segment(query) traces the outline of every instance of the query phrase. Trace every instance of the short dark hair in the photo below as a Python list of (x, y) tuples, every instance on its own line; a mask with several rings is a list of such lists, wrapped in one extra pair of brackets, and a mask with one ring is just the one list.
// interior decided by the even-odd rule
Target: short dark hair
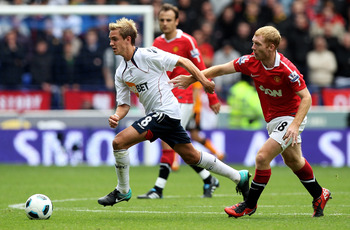
[(179, 15), (179, 9), (175, 6), (171, 4), (167, 3), (165, 3), (165, 5), (164, 3), (159, 11), (159, 13), (163, 11), (168, 11), (170, 10), (174, 12), (175, 14), (175, 19), (178, 19)]

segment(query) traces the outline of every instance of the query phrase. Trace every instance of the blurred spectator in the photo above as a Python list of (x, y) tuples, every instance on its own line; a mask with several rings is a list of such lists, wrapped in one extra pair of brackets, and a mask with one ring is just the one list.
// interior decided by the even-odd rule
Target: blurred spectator
[(30, 73), (32, 78), (31, 79), (31, 84), (34, 88), (35, 89), (41, 89), (46, 91), (50, 91), (50, 85), (52, 82), (53, 60), (53, 56), (51, 52), (49, 51), (48, 44), (45, 40), (39, 40), (36, 44), (34, 53), (30, 61)]
[(252, 44), (251, 38), (252, 40), (251, 34), (251, 30), (249, 24), (246, 22), (241, 22), (238, 24), (237, 31), (237, 35), (232, 38), (232, 43), (236, 50), (242, 55), (244, 55), (252, 53), (252, 48), (251, 50)]
[(72, 54), (74, 57), (78, 56), (79, 53), (82, 46), (82, 42), (80, 38), (74, 34), (72, 30), (70, 29), (65, 29), (63, 32), (62, 40), (61, 38), (63, 44), (67, 44), (67, 43), (71, 45), (72, 53)]
[(216, 17), (213, 11), (213, 7), (211, 2), (208, 0), (207, 0), (202, 3), (200, 13), (198, 19), (197, 17), (198, 24), (199, 24), (204, 21), (208, 21), (212, 23), (215, 23), (216, 19)]
[(75, 65), (75, 75), (77, 78), (77, 80), (83, 89), (94, 90), (100, 90), (105, 89), (105, 81), (103, 73), (103, 57), (105, 50), (105, 48), (101, 46), (99, 42), (99, 38), (96, 30), (90, 29), (85, 35), (84, 39), (84, 43), (79, 55), (76, 60)]
[(336, 10), (333, 1), (325, 1), (322, 10), (319, 14), (318, 13), (313, 21), (312, 21), (310, 29), (310, 33), (312, 37), (325, 34), (326, 26), (331, 32), (331, 34), (339, 39), (341, 38), (345, 31), (345, 23), (344, 19), (340, 14), (335, 11)]
[(274, 2), (271, 9), (272, 9), (273, 16), (272, 17), (272, 25), (276, 27), (280, 32), (282, 35), (286, 35), (284, 34), (288, 33), (288, 26), (287, 15), (282, 4), (277, 2)]
[(303, 14), (307, 17), (305, 4), (304, 4), (303, 0), (296, 0), (292, 2), (289, 17), (288, 15), (287, 22), (288, 26), (286, 27), (290, 28), (293, 27), (294, 24), (296, 19), (295, 19), (298, 14)]
[(306, 56), (307, 52), (311, 49), (312, 45), (311, 39), (309, 33), (309, 23), (307, 17), (305, 13), (300, 13), (295, 16), (294, 20), (294, 25), (286, 35), (289, 42), (292, 59), (291, 60), (296, 66), (304, 76), (305, 81), (308, 82), (308, 78), (306, 62)]
[(282, 53), (284, 56), (290, 60), (291, 60), (291, 51), (290, 51), (287, 37), (283, 36), (280, 37), (282, 38), (278, 47), (278, 52)]
[(213, 59), (214, 55), (214, 49), (212, 45), (207, 41), (207, 38), (203, 32), (203, 31), (198, 29), (193, 32), (193, 36), (197, 42), (198, 48), (202, 56), (204, 63), (207, 68), (211, 66), (212, 64)]
[(75, 64), (76, 60), (75, 49), (73, 43), (66, 42), (62, 45), (62, 49), (59, 54), (60, 55), (55, 55), (54, 67), (53, 76), (54, 74), (53, 83), (57, 85), (65, 88), (63, 89), (74, 88), (79, 88), (76, 86), (74, 86), (74, 84), (78, 84), (77, 80), (75, 77)]
[(338, 70), (336, 74), (335, 85), (337, 87), (341, 88), (346, 87), (350, 87), (350, 32), (348, 32), (344, 34), (339, 46), (336, 52), (336, 56), (338, 64)]
[(6, 35), (4, 40), (0, 44), (0, 83), (4, 89), (16, 89), (21, 87), (22, 81), (22, 76), (24, 72), (27, 65), (27, 58), (26, 60), (27, 51), (25, 47), (18, 41), (18, 36), (16, 31), (10, 30)]
[(204, 36), (206, 41), (212, 45), (214, 49), (213, 43), (214, 45), (214, 36), (213, 38), (212, 34), (213, 36), (214, 24), (208, 21), (203, 21), (205, 22), (202, 22), (199, 29), (203, 32), (203, 36)]
[(119, 65), (122, 60), (123, 62), (123, 58), (122, 57), (118, 55), (116, 56), (111, 48), (107, 48), (104, 53), (103, 60), (103, 73), (105, 80), (107, 89), (113, 91), (115, 90), (115, 86), (114, 79), (116, 69)]
[(309, 71), (310, 91), (313, 91), (314, 88), (315, 92), (324, 87), (328, 87), (332, 86), (334, 75), (336, 71), (337, 67), (336, 58), (333, 52), (329, 51), (327, 47), (327, 42), (323, 36), (318, 36), (314, 38), (313, 43), (314, 49), (307, 53), (307, 64)]
[(195, 29), (198, 28), (197, 20), (199, 13), (197, 10), (199, 10), (201, 5), (201, 1), (198, 2), (198, 4), (193, 4), (193, 0), (178, 0), (178, 2), (177, 6), (179, 10), (179, 23), (178, 28), (189, 34), (192, 34)]
[[(232, 74), (229, 74), (229, 76), (224, 75), (220, 77), (218, 77), (214, 79), (216, 86), (215, 90), (221, 100), (226, 102), (230, 89), (236, 82), (240, 80), (241, 76), (241, 73), (236, 73)], [(213, 60), (213, 65), (224, 64), (236, 59), (240, 57), (242, 55), (237, 51), (235, 50), (231, 43), (227, 40), (224, 43), (223, 47), (215, 52)]]
[(251, 31), (255, 31), (259, 28), (265, 25), (269, 22), (272, 20), (269, 20), (272, 14), (272, 12), (268, 13), (270, 14), (263, 13), (261, 12), (270, 11), (270, 9), (263, 7), (256, 2), (254, 1), (248, 1), (245, 10), (243, 14), (243, 20), (249, 24), (251, 29)]
[(225, 7), (222, 13), (218, 18), (214, 26), (213, 36), (215, 41), (214, 48), (216, 50), (217, 50), (223, 45), (223, 41), (229, 39), (234, 36), (237, 29), (238, 20), (237, 19), (234, 11), (231, 6), (226, 6), (228, 7)]
[[(159, 25), (158, 16), (160, 10), (162, 6), (162, 0), (153, 0), (152, 4), (154, 13), (153, 18), (154, 16), (154, 25)], [(159, 27), (160, 26), (154, 26), (154, 37), (157, 37), (161, 35), (162, 33), (162, 32)]]
[(230, 108), (229, 120), (229, 124), (230, 128), (235, 129), (244, 129), (248, 130), (257, 129), (261, 129), (264, 123), (262, 110), (260, 104), (259, 98), (255, 88), (252, 84), (250, 77), (246, 77), (241, 80), (231, 87), (227, 102)]
[(245, 11), (246, 7), (246, 1), (244, 0), (233, 0), (231, 5), (230, 6), (233, 10), (235, 13), (235, 14), (239, 20), (242, 20), (243, 19), (243, 15)]

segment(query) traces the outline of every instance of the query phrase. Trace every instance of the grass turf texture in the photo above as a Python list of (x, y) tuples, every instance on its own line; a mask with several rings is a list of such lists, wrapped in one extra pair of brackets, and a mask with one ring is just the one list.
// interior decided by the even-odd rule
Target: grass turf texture
[[(220, 187), (215, 191), (213, 199), (201, 199), (203, 183), (190, 167), (182, 165), (179, 171), (171, 174), (164, 192), (164, 198), (159, 200), (137, 200), (137, 195), (145, 193), (153, 186), (158, 172), (158, 167), (131, 167), (130, 174), (130, 182), (133, 193), (132, 199), (128, 202), (122, 202), (111, 207), (104, 207), (97, 204), (97, 199), (113, 190), (117, 182), (114, 167), (87, 167), (83, 166), (75, 167), (36, 167), (13, 165), (0, 165), (0, 189), (1, 193), (0, 204), (0, 229), (131, 229), (260, 229), (348, 229), (350, 225), (350, 168), (326, 168), (313, 166), (318, 182), (332, 192), (333, 199), (328, 202), (325, 211), (325, 216), (320, 218), (311, 218), (312, 212), (312, 199), (294, 174), (286, 167), (272, 167), (272, 176), (259, 201), (257, 212), (251, 216), (246, 216), (238, 219), (228, 218), (223, 209), (242, 200), (241, 195), (236, 195), (234, 183), (224, 177), (216, 176), (220, 181)], [(47, 220), (28, 220), (23, 208), (26, 200), (29, 196), (36, 193), (46, 194), (52, 200), (54, 207), (52, 217)], [(239, 165), (233, 165), (237, 169), (246, 168)], [(248, 168), (253, 175), (255, 168)]]

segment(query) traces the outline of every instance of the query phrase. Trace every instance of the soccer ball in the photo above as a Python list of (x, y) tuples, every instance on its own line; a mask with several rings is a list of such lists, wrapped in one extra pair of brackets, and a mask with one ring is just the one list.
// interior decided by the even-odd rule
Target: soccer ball
[(36, 194), (29, 197), (25, 204), (25, 211), (29, 219), (48, 219), (52, 215), (53, 207), (51, 200), (45, 195), (41, 194)]

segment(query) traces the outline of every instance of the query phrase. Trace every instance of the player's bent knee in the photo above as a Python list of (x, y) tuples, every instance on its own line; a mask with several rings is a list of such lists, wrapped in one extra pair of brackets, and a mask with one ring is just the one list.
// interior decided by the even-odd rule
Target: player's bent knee
[(268, 158), (263, 154), (259, 154), (259, 152), (256, 157), (256, 165), (259, 166), (265, 166), (270, 164), (270, 162)]
[(116, 137), (115, 137), (112, 143), (113, 149), (116, 150), (127, 149), (125, 145), (123, 143), (120, 138)]

